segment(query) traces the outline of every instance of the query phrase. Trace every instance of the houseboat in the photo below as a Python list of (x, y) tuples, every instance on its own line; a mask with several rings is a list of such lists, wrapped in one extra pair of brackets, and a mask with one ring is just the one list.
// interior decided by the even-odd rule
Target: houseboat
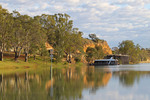
[(117, 59), (113, 59), (112, 57), (109, 59), (105, 59), (95, 60), (93, 64), (93, 65), (97, 66), (106, 65), (118, 65), (118, 60)]

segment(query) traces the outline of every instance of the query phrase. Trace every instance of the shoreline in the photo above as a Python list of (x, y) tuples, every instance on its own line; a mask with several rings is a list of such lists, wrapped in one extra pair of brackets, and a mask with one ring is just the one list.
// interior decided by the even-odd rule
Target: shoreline
[[(46, 62), (39, 60), (34, 61), (26, 62), (19, 60), (18, 62), (5, 60), (5, 61), (0, 62), (0, 74), (10, 74), (17, 73), (30, 72), (39, 71), (45, 69), (50, 69), (51, 64), (50, 62)], [(81, 63), (77, 63), (73, 64), (67, 63), (67, 64), (63, 62), (59, 63), (52, 63), (52, 68), (65, 68), (74, 67), (78, 67), (85, 66), (86, 64), (79, 62)]]
[[(25, 62), (21, 60), (20, 60), (17, 62), (10, 60), (7, 59), (1, 62), (0, 63), (0, 74), (10, 74), (17, 73), (30, 72), (39, 71), (45, 69), (50, 69), (51, 63), (49, 61), (35, 60), (36, 61), (32, 60), (28, 62)], [(74, 67), (78, 67), (87, 66), (87, 64), (86, 63), (82, 63), (82, 62), (70, 64), (70, 63), (61, 62), (59, 63), (52, 63), (52, 67), (55, 68), (65, 68)], [(150, 60), (146, 60), (148, 61), (143, 61), (139, 62), (139, 64), (148, 63), (150, 63)]]
[(150, 63), (150, 59), (146, 60), (148, 61), (140, 61), (140, 63)]

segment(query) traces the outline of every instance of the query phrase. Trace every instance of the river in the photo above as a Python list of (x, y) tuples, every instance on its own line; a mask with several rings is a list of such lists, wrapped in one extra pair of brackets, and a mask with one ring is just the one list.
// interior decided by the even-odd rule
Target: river
[(48, 69), (42, 70), (44, 71), (27, 72), (18, 74), (19, 73), (8, 75), (0, 75), (0, 100), (150, 100), (150, 68), (150, 64), (138, 64), (134, 65), (122, 65), (112, 66), (96, 67), (92, 66), (88, 67), (66, 68), (60, 69), (53, 69), (53, 74), (51, 80), (50, 72)]

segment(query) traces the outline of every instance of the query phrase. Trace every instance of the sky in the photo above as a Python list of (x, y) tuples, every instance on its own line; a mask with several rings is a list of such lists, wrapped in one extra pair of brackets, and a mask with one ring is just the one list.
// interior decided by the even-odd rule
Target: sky
[(84, 33), (83, 37), (88, 38), (88, 35), (92, 33), (96, 34), (100, 39), (102, 39), (106, 40), (111, 48), (114, 47), (118, 46), (123, 40), (133, 40), (134, 43), (139, 45), (144, 48), (150, 48), (150, 0), (0, 0), (0, 4), (3, 8), (8, 9), (9, 12), (13, 12), (11, 11), (15, 10), (19, 11), (22, 14), (27, 14), (31, 16), (34, 16), (44, 14), (48, 14), (52, 15), (58, 13), (65, 13), (71, 16), (71, 18), (74, 22), (74, 28), (77, 28)]

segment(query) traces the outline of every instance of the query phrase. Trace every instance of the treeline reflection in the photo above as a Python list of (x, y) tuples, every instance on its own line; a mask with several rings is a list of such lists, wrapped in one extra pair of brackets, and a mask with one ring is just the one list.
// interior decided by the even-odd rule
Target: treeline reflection
[(141, 77), (150, 77), (150, 72), (146, 71), (145, 72), (137, 71), (119, 71), (113, 72), (109, 69), (96, 69), (93, 67), (85, 67), (83, 68), (75, 68), (55, 69), (53, 71), (53, 77), (51, 80), (50, 72), (49, 70), (45, 70), (41, 72), (37, 73), (30, 73), (26, 72), (21, 74), (5, 75), (0, 75), (0, 100), (64, 100), (81, 99), (82, 97), (82, 93), (84, 89), (89, 89), (91, 93), (95, 93), (98, 89), (103, 88), (108, 84), (112, 76), (113, 77), (119, 78), (120, 83), (124, 86), (132, 86), (135, 82), (139, 82)]
[(129, 87), (133, 86), (135, 83), (139, 83), (141, 81), (139, 80), (145, 77), (150, 77), (150, 71), (116, 71), (118, 72), (113, 72), (113, 76), (116, 77), (120, 78), (119, 79), (119, 82), (124, 86)]

